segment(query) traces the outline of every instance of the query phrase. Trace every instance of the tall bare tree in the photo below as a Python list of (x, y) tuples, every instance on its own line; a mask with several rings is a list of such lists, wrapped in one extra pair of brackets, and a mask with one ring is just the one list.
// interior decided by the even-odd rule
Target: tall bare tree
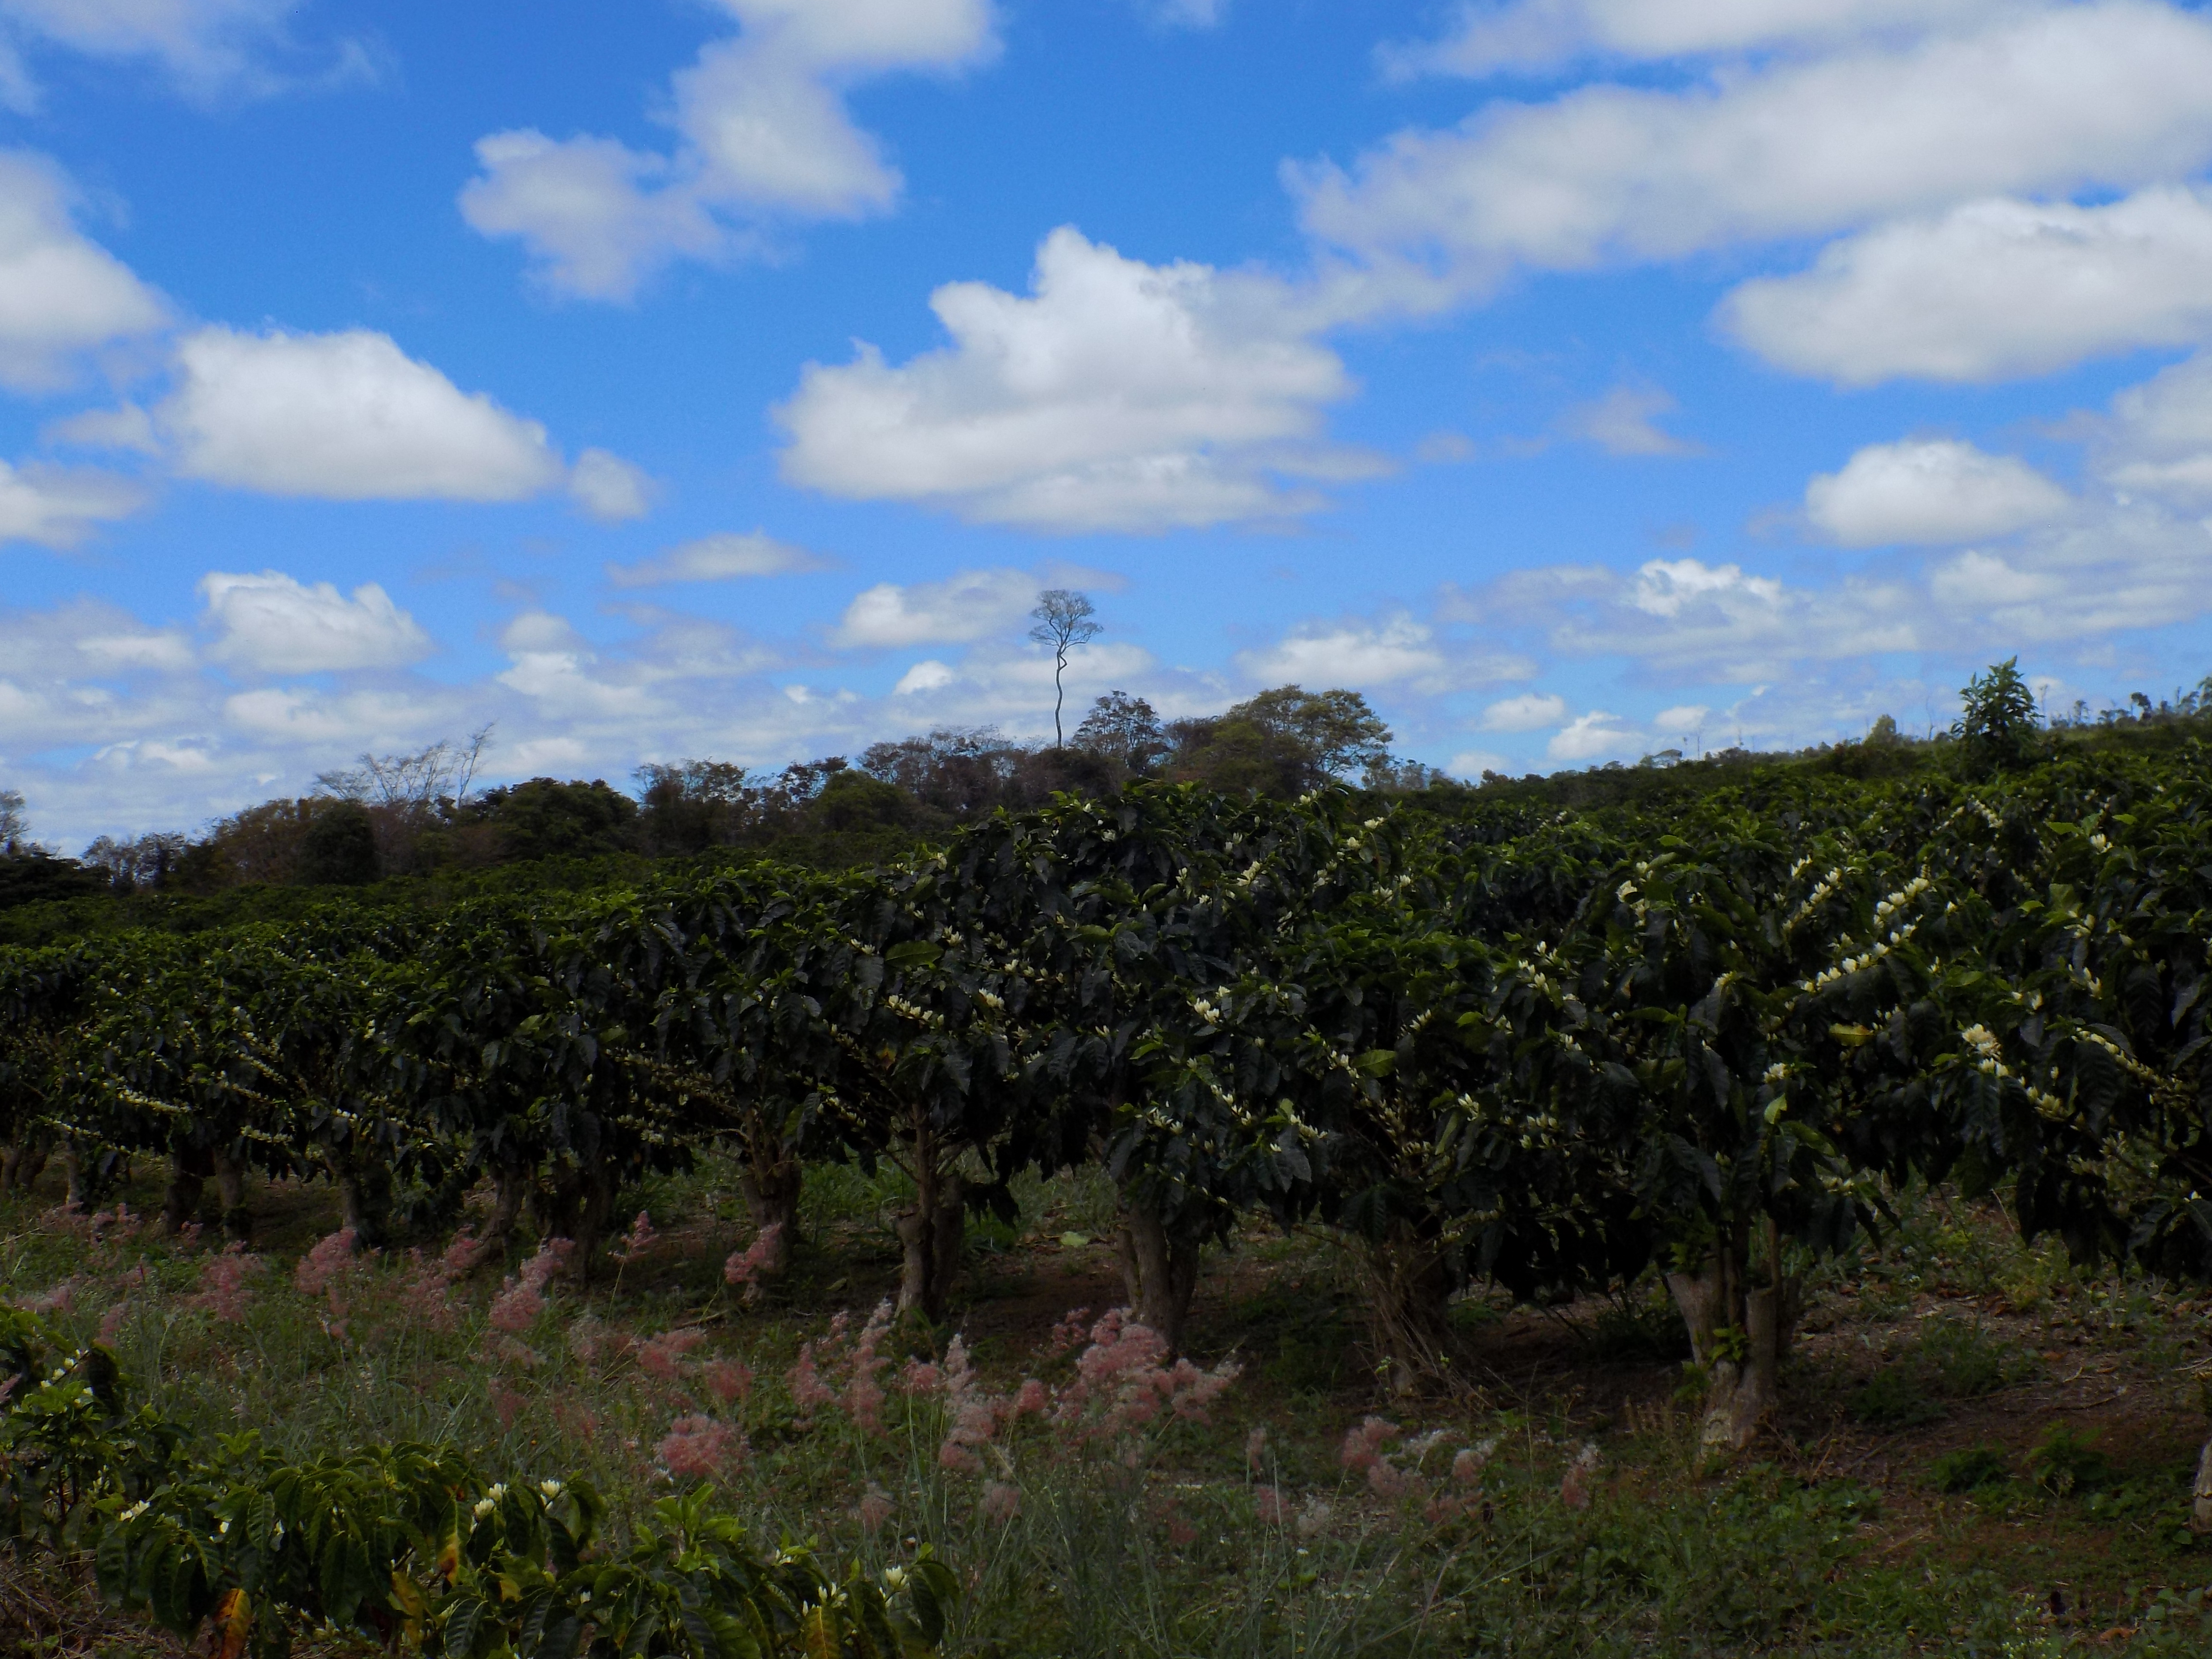
[(488, 723), (461, 743), (447, 738), (416, 754), (378, 756), (363, 753), (355, 769), (319, 774), (316, 783), (320, 793), (368, 805), (391, 808), (409, 815), (425, 816), (438, 811), (441, 803), (451, 809), (464, 805), (482, 756), (490, 739), (492, 726)]
[(1039, 593), (1039, 602), (1030, 615), (1036, 620), (1028, 636), (1034, 641), (1054, 647), (1055, 653), (1055, 747), (1065, 746), (1061, 722), (1064, 702), (1063, 677), (1071, 648), (1096, 638), (1103, 626), (1094, 620), (1095, 606), (1082, 592), (1062, 589), (1050, 589)]

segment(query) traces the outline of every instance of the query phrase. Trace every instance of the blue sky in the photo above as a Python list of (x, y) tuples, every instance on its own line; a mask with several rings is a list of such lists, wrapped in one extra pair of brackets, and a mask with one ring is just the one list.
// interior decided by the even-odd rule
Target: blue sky
[(2157, 0), (0, 0), (0, 776), (52, 842), (199, 824), (350, 761), (495, 725), (492, 775), (626, 777), (639, 762), (708, 756), (768, 768), (945, 724), (1049, 733), (1050, 665), (1023, 636), (1040, 587), (1085, 589), (1107, 626), (1070, 671), (1078, 699), (1120, 686), (1181, 715), (1287, 681), (1364, 690), (1415, 757), (1468, 775), (1632, 760), (1655, 749), (1786, 744), (1949, 720), (1967, 672), (2014, 653), (2055, 705), (2192, 685), (2205, 674), (2212, 531), (2212, 17)]

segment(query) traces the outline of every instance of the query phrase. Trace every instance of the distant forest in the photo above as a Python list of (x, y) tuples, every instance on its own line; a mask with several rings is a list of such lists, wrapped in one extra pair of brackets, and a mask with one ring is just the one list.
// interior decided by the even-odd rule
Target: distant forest
[[(353, 767), (321, 775), (313, 793), (253, 805), (194, 835), (164, 831), (125, 842), (104, 836), (73, 860), (35, 842), (22, 796), (0, 789), (0, 937), (22, 942), (122, 926), (220, 926), (245, 914), (283, 913), (282, 890), (391, 884), (393, 900), (437, 904), (487, 888), (596, 886), (663, 860), (772, 858), (825, 869), (876, 865), (994, 811), (1042, 806), (1058, 793), (1103, 797), (1136, 779), (1187, 783), (1226, 793), (1292, 797), (1332, 784), (1368, 791), (1406, 808), (1457, 816), (1514, 800), (1577, 810), (1652, 805), (1743, 780), (1747, 769), (1813, 767), (1864, 778), (1957, 767), (1969, 736), (1962, 726), (1926, 739), (1908, 737), (1885, 714), (1859, 739), (1782, 753), (1729, 749), (1689, 759), (1672, 750), (1586, 770), (1462, 781), (1391, 753), (1392, 731), (1356, 690), (1268, 690), (1218, 715), (1164, 721), (1145, 699), (1116, 690), (1097, 699), (1063, 744), (1013, 742), (993, 728), (940, 730), (768, 772), (708, 758), (639, 766), (627, 793), (602, 780), (538, 778), (483, 790), (473, 782), (492, 739), (489, 730), (409, 755), (361, 757)], [(2165, 744), (2200, 739), (2212, 720), (2212, 682), (2157, 703), (2138, 692), (2120, 708), (2044, 718), (2011, 662), (1976, 680), (1968, 696), (2015, 702), (2015, 726), (2049, 750), (2079, 744)]]

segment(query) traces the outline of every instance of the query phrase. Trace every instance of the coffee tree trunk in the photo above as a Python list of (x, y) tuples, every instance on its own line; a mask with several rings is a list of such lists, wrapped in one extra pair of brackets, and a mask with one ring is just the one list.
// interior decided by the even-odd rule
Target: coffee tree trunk
[(511, 1249), (514, 1233), (533, 1185), (532, 1171), (520, 1164), (501, 1164), (493, 1170), (494, 1194), (494, 1211), (489, 1228), (489, 1238), (503, 1252)]
[(1444, 1379), (1451, 1370), (1449, 1301), (1457, 1284), (1447, 1252), (1438, 1243), (1406, 1231), (1365, 1246), (1370, 1330), (1389, 1391), (1396, 1397), (1412, 1395), (1427, 1383)]
[(0, 1158), (0, 1192), (28, 1192), (34, 1185), (47, 1162), (52, 1146), (52, 1136), (27, 1133), (9, 1146)]
[(536, 1192), (534, 1208), (541, 1236), (546, 1239), (564, 1238), (574, 1242), (571, 1270), (586, 1283), (593, 1277), (598, 1250), (605, 1239), (617, 1194), (616, 1176), (602, 1164), (597, 1162), (562, 1170)]
[(755, 1152), (739, 1170), (739, 1189), (757, 1236), (769, 1240), (758, 1273), (761, 1279), (777, 1279), (787, 1271), (793, 1247), (799, 1238), (799, 1206), (803, 1187), (803, 1165), (788, 1153), (765, 1157)]
[(918, 1311), (933, 1322), (941, 1320), (958, 1267), (964, 1238), (965, 1178), (948, 1166), (958, 1152), (940, 1141), (925, 1125), (918, 1126), (911, 1147), (917, 1192), (915, 1205), (894, 1224), (902, 1247), (902, 1269), (896, 1308), (900, 1315)]
[[(197, 1218), (206, 1178), (213, 1173), (213, 1159), (208, 1149), (198, 1146), (176, 1148), (172, 1152), (172, 1171), (165, 1193), (162, 1217), (164, 1231), (174, 1236)], [(73, 1171), (72, 1188), (76, 1187)]]
[(222, 1213), (222, 1224), (228, 1238), (239, 1243), (249, 1242), (252, 1229), (252, 1215), (245, 1200), (246, 1167), (228, 1149), (218, 1148), (212, 1152), (210, 1160)]
[(389, 1233), (392, 1190), (389, 1170), (379, 1161), (334, 1157), (335, 1179), (342, 1201), (342, 1226), (353, 1230), (356, 1249), (377, 1249), (383, 1244)]
[(2212, 1439), (2208, 1439), (2202, 1449), (2194, 1482), (2192, 1529), (2200, 1534), (2212, 1532)]
[(1128, 1302), (1135, 1320), (1160, 1336), (1171, 1358), (1182, 1353), (1200, 1262), (1201, 1240), (1187, 1231), (1170, 1228), (1146, 1207), (1124, 1204), (1116, 1240)]
[(1699, 1437), (1706, 1454), (1728, 1456), (1753, 1443), (1779, 1404), (1779, 1370), (1802, 1311), (1802, 1282), (1782, 1272), (1779, 1232), (1771, 1222), (1766, 1229), (1766, 1261), (1753, 1270), (1742, 1232), (1714, 1248), (1697, 1272), (1668, 1274), (1668, 1285), (1689, 1330), (1694, 1358), (1707, 1374), (1706, 1412)]

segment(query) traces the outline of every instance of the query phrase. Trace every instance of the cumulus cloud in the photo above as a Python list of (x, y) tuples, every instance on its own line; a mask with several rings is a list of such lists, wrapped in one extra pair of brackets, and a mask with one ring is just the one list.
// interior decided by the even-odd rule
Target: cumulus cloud
[(748, 534), (722, 533), (690, 541), (647, 560), (627, 565), (610, 563), (605, 568), (608, 580), (617, 587), (636, 587), (769, 576), (825, 568), (828, 562), (801, 548), (770, 538), (763, 531)]
[(1482, 645), (1443, 639), (1428, 626), (1402, 614), (1377, 622), (1352, 621), (1303, 623), (1272, 646), (1237, 654), (1237, 671), (1250, 683), (1373, 689), (1401, 686), (1426, 696), (1526, 677), (1533, 669), (1522, 658)]
[(1744, 283), (1725, 299), (1716, 318), (1723, 331), (1777, 367), (1853, 386), (1902, 378), (1978, 383), (2047, 373), (2099, 355), (2197, 341), (2212, 332), (2212, 191), (2175, 186), (2148, 189), (2110, 204), (2087, 208), (2000, 198), (1968, 203), (1937, 216), (1902, 220), (1829, 245), (1806, 272)]
[(1586, 57), (1652, 60), (1729, 53), (1782, 46), (1827, 45), (1869, 35), (1916, 33), (2025, 9), (2037, 0), (1462, 0), (1445, 33), (1436, 40), (1387, 46), (1379, 53), (1386, 69), (1399, 75), (1443, 74), (1477, 76), (1549, 69)]
[(129, 623), (112, 632), (86, 635), (75, 640), (75, 647), (90, 665), (101, 671), (128, 672), (143, 670), (179, 671), (191, 667), (197, 659), (189, 642), (175, 630), (146, 629)]
[(1029, 298), (975, 282), (946, 284), (930, 301), (952, 343), (893, 367), (871, 345), (844, 366), (811, 364), (776, 417), (790, 438), (781, 464), (790, 482), (848, 498), (901, 500), (944, 505), (972, 520), (1054, 532), (1152, 531), (1304, 513), (1321, 504), (1314, 491), (1284, 488), (1279, 477), (1358, 475), (1370, 463), (1316, 443), (1322, 407), (1349, 394), (1352, 384), (1335, 354), (1310, 340), (1276, 284), (1189, 263), (1150, 266), (1062, 227), (1041, 245)]
[(678, 258), (725, 259), (757, 244), (763, 227), (786, 221), (852, 220), (888, 210), (903, 182), (876, 139), (854, 124), (844, 96), (854, 85), (899, 71), (951, 71), (987, 59), (997, 47), (989, 0), (715, 0), (741, 27), (738, 38), (713, 42), (672, 82), (670, 118), (678, 138), (670, 154), (635, 150), (615, 140), (584, 136), (558, 141), (531, 128), (487, 136), (476, 148), (480, 171), (459, 198), (464, 217), (483, 235), (518, 237), (530, 251), (538, 279), (556, 295), (626, 301), (655, 270)]
[(1294, 632), (1267, 649), (1240, 654), (1237, 664), (1249, 678), (1270, 684), (1297, 684), (1354, 688), (1376, 687), (1411, 681), (1433, 681), (1445, 676), (1451, 663), (1430, 629), (1404, 616), (1376, 623), (1354, 623), (1309, 626)]
[(1486, 773), (1494, 772), (1505, 776), (1511, 776), (1513, 763), (1504, 756), (1488, 750), (1466, 750), (1456, 754), (1443, 769), (1450, 775), (1469, 781), (1478, 780)]
[[(1476, 622), (1506, 636), (1531, 632), (1552, 653), (1569, 658), (1620, 657), (1666, 678), (1734, 683), (1771, 678), (1796, 665), (1917, 648), (1943, 632), (1924, 595), (1902, 579), (1885, 582), (1855, 577), (1826, 588), (1786, 587), (1779, 579), (1747, 572), (1740, 566), (1685, 559), (1649, 561), (1628, 574), (1598, 567), (1545, 567), (1512, 572), (1476, 592), (1447, 591), (1439, 610), (1443, 618)], [(1959, 643), (1954, 636), (1936, 647), (1948, 652)]]
[(915, 663), (903, 673), (894, 687), (894, 695), (906, 696), (942, 690), (955, 684), (958, 678), (955, 670), (944, 662), (932, 659)]
[(651, 513), (655, 489), (653, 482), (643, 470), (604, 449), (592, 448), (582, 451), (571, 471), (568, 483), (571, 496), (587, 515), (601, 522), (613, 523), (644, 518)]
[(1577, 717), (1552, 738), (1547, 746), (1547, 757), (1559, 763), (1574, 763), (1620, 756), (1643, 749), (1644, 734), (1629, 721), (1600, 709)]
[(1520, 732), (1547, 729), (1561, 726), (1568, 718), (1568, 703), (1558, 694), (1531, 692), (1495, 702), (1485, 710), (1480, 721), (1483, 729), (1495, 732)]
[(73, 547), (85, 539), (98, 525), (130, 517), (145, 505), (145, 490), (130, 480), (94, 470), (67, 470), (32, 464), (13, 465), (0, 460), (0, 542), (26, 541), (56, 548)]
[(2212, 20), (2148, 0), (2100, 0), (2075, 6), (2001, 9), (1987, 27), (1733, 70), (1676, 89), (1593, 84), (1541, 103), (1492, 102), (1450, 131), (1404, 131), (1345, 168), (1325, 162), (1285, 169), (1313, 235), (1365, 261), (1439, 272), (1453, 294), (1479, 292), (1519, 269), (1573, 270), (1680, 257), (1723, 246), (1833, 233), (1989, 195), (2143, 186), (2196, 169), (2212, 155), (2212, 104), (2201, 91), (2212, 75)]
[(47, 442), (76, 447), (159, 455), (162, 447), (150, 416), (139, 405), (127, 403), (116, 408), (91, 410), (52, 422), (43, 430), (41, 436)]
[(1869, 446), (1856, 453), (1839, 472), (1816, 476), (1808, 485), (1805, 500), (1808, 520), (1823, 534), (1843, 546), (1950, 545), (1988, 537), (2001, 537), (2063, 517), (2073, 505), (2066, 490), (2015, 458), (1992, 455), (1963, 441), (1926, 439)]
[(175, 469), (183, 476), (273, 495), (340, 500), (516, 501), (558, 486), (565, 471), (541, 424), (509, 413), (484, 394), (465, 394), (435, 368), (406, 356), (388, 336), (359, 330), (331, 334), (244, 333), (217, 325), (194, 332), (178, 349), (178, 389), (156, 411), (157, 425), (175, 449)]
[(1561, 566), (1516, 570), (1474, 592), (1446, 590), (1439, 619), (1476, 623), (1495, 639), (1528, 638), (1558, 658), (1625, 659), (1649, 679), (1692, 684), (1802, 684), (1822, 666), (1904, 654), (1978, 662), (2034, 647), (2093, 653), (2131, 631), (2183, 627), (2212, 611), (2212, 528), (2201, 520), (2202, 499), (2212, 498), (2212, 463), (2202, 468), (2206, 498), (2190, 496), (2187, 457), (2212, 452), (2212, 398), (2205, 402), (2207, 443), (2194, 450), (2191, 376), (2179, 371), (2116, 400), (2113, 412), (2087, 426), (2094, 471), (2106, 477), (2144, 467), (2163, 434), (2173, 472), (2151, 477), (2165, 494), (2073, 498), (2020, 465), (1957, 444), (1928, 455), (1918, 442), (1874, 447), (1814, 494), (1808, 516), (1827, 513), (1829, 532), (1855, 544), (1942, 546), (1968, 537), (1997, 538), (1967, 548), (1885, 562), (1820, 582), (1802, 581), (1694, 558), (1649, 560), (1632, 570)]
[(902, 585), (884, 582), (865, 590), (849, 604), (831, 637), (834, 644), (845, 648), (896, 647), (930, 643), (969, 641), (1001, 632), (1024, 618), (1036, 604), (1042, 586), (1035, 576), (1016, 569), (1001, 568), (962, 572), (942, 582)]
[(2212, 358), (2201, 353), (2114, 397), (2109, 416), (2083, 423), (2093, 442), (2092, 464), (2101, 479), (2116, 489), (2155, 497), (2191, 511), (2212, 504)]
[(208, 623), (218, 631), (210, 655), (246, 670), (280, 674), (397, 667), (421, 659), (433, 649), (428, 635), (377, 583), (363, 584), (348, 598), (328, 582), (308, 586), (283, 573), (270, 570), (254, 574), (210, 572), (198, 585)]
[(82, 234), (73, 219), (74, 190), (61, 171), (44, 157), (23, 152), (0, 152), (0, 383), (23, 391), (50, 391), (75, 379), (83, 354), (109, 343), (154, 332), (170, 320), (167, 304), (114, 257)]
[(1661, 387), (1638, 385), (1625, 385), (1614, 387), (1598, 398), (1571, 409), (1561, 419), (1559, 428), (1568, 437), (1594, 443), (1611, 455), (1627, 457), (1659, 457), (1695, 455), (1703, 453), (1700, 447), (1662, 429), (1656, 421), (1679, 408), (1675, 399)]
[(647, 687), (633, 679), (617, 679), (595, 671), (599, 657), (565, 619), (538, 610), (517, 616), (502, 632), (501, 643), (511, 657), (510, 665), (495, 678), (531, 701), (542, 717), (637, 720), (659, 713), (663, 706)]
[(188, 96), (204, 101), (230, 94), (265, 94), (300, 84), (302, 76), (283, 65), (300, 59), (308, 76), (326, 82), (374, 77), (376, 57), (363, 43), (349, 40), (305, 54), (294, 48), (285, 27), (301, 0), (0, 0), (0, 47), (9, 57), (4, 83), (11, 106), (24, 111), (37, 107), (39, 92), (10, 43), (58, 48), (97, 58), (149, 61)]
[(1157, 21), (1170, 27), (1206, 30), (1217, 27), (1225, 21), (1231, 0), (1140, 0), (1146, 13)]
[(1639, 568), (1632, 598), (1635, 608), (1650, 616), (1672, 618), (1703, 604), (1741, 601), (1769, 606), (1780, 598), (1780, 584), (1771, 579), (1747, 575), (1738, 565), (1709, 566), (1693, 557), (1674, 561), (1652, 560)]

